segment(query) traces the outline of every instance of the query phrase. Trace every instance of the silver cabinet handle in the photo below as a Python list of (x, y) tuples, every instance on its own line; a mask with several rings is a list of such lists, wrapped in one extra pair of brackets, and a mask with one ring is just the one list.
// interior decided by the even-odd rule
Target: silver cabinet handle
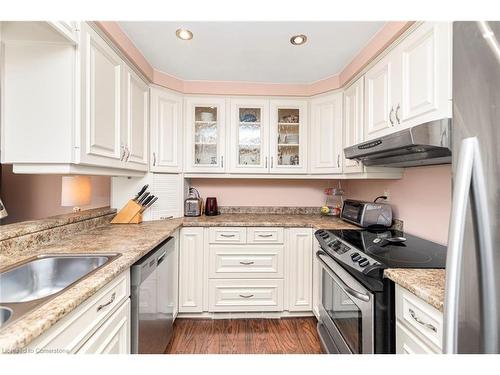
[(99, 311), (113, 303), (116, 297), (116, 292), (113, 292), (112, 296), (111, 294), (111, 299), (106, 303), (102, 304), (97, 307), (97, 312), (99, 312)]
[(393, 125), (394, 127), (394, 122), (392, 118), (392, 116), (394, 112), (394, 110), (392, 106), (389, 114), (389, 119), (392, 127)]
[(243, 298), (250, 298), (254, 296), (253, 294), (248, 295), (244, 295), (240, 294), (239, 296)]
[(126, 154), (125, 161), (128, 162), (131, 154), (129, 149), (127, 145), (125, 148), (126, 150)]
[(273, 234), (258, 234), (259, 237), (268, 238), (273, 236)]
[(437, 333), (437, 328), (433, 325), (429, 323), (427, 323), (423, 321), (418, 317), (413, 309), (409, 309), (410, 316), (419, 324)]
[(273, 156), (271, 156), (271, 168), (273, 168)]
[(230, 238), (236, 237), (235, 236), (235, 234), (220, 234), (221, 237)]
[(225, 157), (221, 156), (221, 168), (224, 168), (224, 158)]
[(125, 147), (124, 145), (120, 145), (120, 161), (123, 161), (123, 159), (125, 156)]
[(252, 261), (244, 262), (246, 261), (240, 261), (239, 263), (243, 265), (251, 265), (255, 263)]
[(337, 167), (340, 168), (340, 154), (338, 154), (337, 157)]
[(268, 158), (266, 155), (265, 160), (265, 168), (269, 167), (268, 166)]
[(153, 152), (153, 166), (156, 166), (156, 154), (157, 153)]
[(465, 220), (467, 216), (467, 207), (470, 200), (472, 222), (478, 228), (476, 237), (479, 272), (481, 276), (482, 289), (480, 298), (483, 314), (484, 353), (497, 353), (499, 332), (496, 312), (497, 300), (493, 265), (495, 264), (491, 230), (492, 226), (489, 215), (490, 210), (479, 143), (476, 137), (462, 139), (454, 183), (452, 210), (450, 221), (446, 267), (445, 299), (443, 349), (443, 353), (457, 353), (457, 337), (459, 300), (461, 281), (461, 273), (464, 244)]
[(398, 115), (398, 113), (400, 109), (400, 104), (398, 104), (395, 111), (395, 117), (398, 124), (402, 123), (401, 122), (400, 119)]

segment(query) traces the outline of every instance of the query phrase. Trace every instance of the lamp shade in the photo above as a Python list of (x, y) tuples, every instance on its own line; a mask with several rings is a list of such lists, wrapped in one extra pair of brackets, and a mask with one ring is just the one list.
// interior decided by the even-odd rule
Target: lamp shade
[(79, 206), (88, 205), (91, 200), (91, 180), (89, 176), (63, 176), (62, 179), (61, 202), (61, 206)]

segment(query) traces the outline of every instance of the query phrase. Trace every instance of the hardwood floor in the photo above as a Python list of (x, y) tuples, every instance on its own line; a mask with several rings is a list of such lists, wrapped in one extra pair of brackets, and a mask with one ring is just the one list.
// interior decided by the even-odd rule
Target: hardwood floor
[(223, 319), (219, 320), (205, 319), (175, 319), (173, 336), (165, 352), (167, 354), (318, 354), (322, 353), (316, 327), (316, 318), (305, 318), (261, 319)]

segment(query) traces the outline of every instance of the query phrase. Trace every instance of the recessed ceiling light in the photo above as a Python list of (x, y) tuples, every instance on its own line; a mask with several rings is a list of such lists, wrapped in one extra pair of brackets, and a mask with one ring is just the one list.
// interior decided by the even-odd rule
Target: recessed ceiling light
[(307, 36), (302, 34), (298, 34), (300, 35), (295, 35), (290, 38), (290, 40), (291, 44), (296, 45), (300, 45), (305, 44), (307, 40)]
[(176, 35), (179, 39), (186, 40), (190, 40), (193, 38), (193, 34), (190, 30), (181, 28), (176, 30)]

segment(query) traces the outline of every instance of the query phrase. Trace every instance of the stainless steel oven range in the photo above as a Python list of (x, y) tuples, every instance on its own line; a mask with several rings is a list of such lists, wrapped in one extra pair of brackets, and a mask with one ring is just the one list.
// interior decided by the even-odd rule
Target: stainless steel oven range
[(395, 353), (395, 328), (394, 283), (382, 276), (385, 268), (445, 268), (446, 247), (394, 230), (371, 231), (367, 230), (320, 230), (315, 233), (321, 248), (316, 254), (321, 266), (320, 300), (318, 330), (323, 348), (327, 353), (356, 354), (387, 353)]

